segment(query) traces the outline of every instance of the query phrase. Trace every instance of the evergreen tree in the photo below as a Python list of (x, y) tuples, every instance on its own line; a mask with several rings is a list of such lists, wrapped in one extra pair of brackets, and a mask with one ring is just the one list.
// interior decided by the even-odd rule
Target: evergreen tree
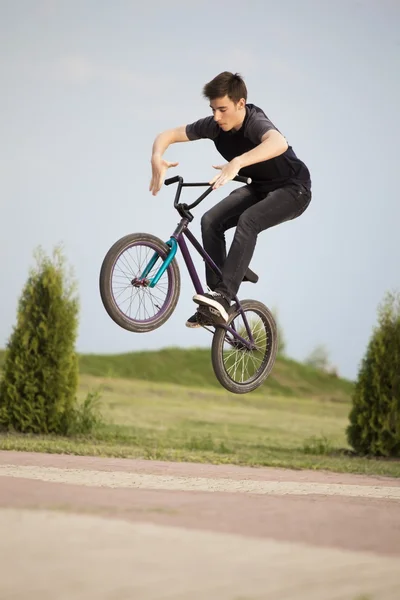
[(350, 424), (347, 430), (348, 441), (359, 454), (392, 457), (400, 457), (400, 294), (388, 293), (378, 310), (378, 324), (374, 330), (360, 368), (353, 398), (353, 405), (350, 415)]
[(75, 409), (78, 380), (78, 363), (74, 348), (77, 335), (78, 321), (78, 302), (75, 285), (65, 271), (65, 262), (60, 248), (55, 249), (51, 258), (46, 257), (40, 247), (35, 256), (37, 265), (31, 270), (19, 301), (17, 321), (8, 343), (5, 356), (2, 379), (0, 383), (0, 425), (3, 429), (25, 433), (41, 433), (68, 434), (76, 424), (77, 413)]

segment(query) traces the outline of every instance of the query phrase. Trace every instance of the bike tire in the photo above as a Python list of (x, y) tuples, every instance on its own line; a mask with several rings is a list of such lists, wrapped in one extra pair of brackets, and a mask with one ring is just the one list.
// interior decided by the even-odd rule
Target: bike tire
[[(171, 249), (167, 244), (154, 235), (143, 233), (136, 233), (127, 235), (115, 242), (106, 254), (101, 267), (99, 281), (100, 295), (105, 309), (113, 321), (125, 330), (137, 333), (144, 333), (152, 331), (164, 324), (170, 317), (174, 311), (180, 295), (180, 274), (178, 264), (175, 257), (165, 271), (166, 277), (163, 281), (163, 287), (162, 294), (166, 296), (161, 306), (161, 300), (157, 298), (160, 306), (152, 299), (151, 304), (153, 309), (160, 309), (148, 318), (142, 319), (133, 317), (125, 313), (118, 304), (113, 289), (113, 278), (118, 259), (126, 252), (133, 248), (147, 248), (149, 254), (157, 253), (164, 260)], [(128, 282), (131, 276), (135, 276), (134, 269), (139, 273), (143, 267), (139, 265), (135, 265), (130, 272), (125, 275)], [(156, 290), (156, 288), (142, 288), (148, 290)], [(143, 302), (139, 296), (139, 304)], [(140, 296), (140, 289), (136, 294)], [(131, 292), (131, 296), (137, 292)], [(122, 278), (122, 274), (117, 276)], [(126, 289), (130, 289), (127, 284)]]
[[(247, 365), (251, 362), (250, 351), (234, 349), (224, 352), (224, 346), (227, 342), (229, 335), (232, 342), (233, 338), (231, 334), (227, 334), (225, 328), (217, 326), (213, 337), (211, 353), (213, 370), (218, 380), (224, 388), (233, 393), (242, 394), (250, 392), (256, 389), (266, 380), (274, 365), (276, 358), (278, 347), (278, 337), (276, 324), (273, 316), (270, 310), (262, 303), (255, 300), (248, 299), (241, 301), (242, 308), (245, 312), (248, 319), (249, 317), (248, 313), (253, 312), (261, 321), (260, 332), (264, 326), (265, 334), (265, 349), (263, 358), (258, 369), (244, 381), (236, 381), (228, 371), (227, 362), (229, 358), (228, 352), (231, 352), (233, 358), (232, 365), (235, 358), (237, 354), (239, 362), (241, 359), (243, 368), (247, 357)], [(243, 317), (238, 309), (230, 315), (227, 325), (231, 325)], [(258, 353), (257, 360), (259, 360), (260, 350), (257, 350)]]

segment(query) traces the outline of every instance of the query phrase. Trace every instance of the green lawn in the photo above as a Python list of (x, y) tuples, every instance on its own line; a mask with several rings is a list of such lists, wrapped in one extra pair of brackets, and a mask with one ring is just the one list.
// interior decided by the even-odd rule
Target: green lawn
[(245, 395), (234, 395), (220, 388), (178, 386), (173, 384), (88, 375), (81, 375), (79, 396), (83, 398), (89, 391), (101, 385), (101, 410), (106, 422), (89, 438), (73, 439), (11, 435), (0, 435), (0, 450), (23, 450), (121, 457), (141, 457), (149, 459), (241, 464), (242, 465), (321, 469), (343, 472), (400, 476), (400, 461), (357, 458), (350, 453), (345, 436), (351, 401), (342, 394), (317, 392), (313, 395), (279, 395), (276, 390), (262, 390)]
[[(167, 348), (159, 351), (153, 351), (129, 353), (118, 355), (79, 355), (80, 372), (84, 374), (109, 377), (146, 380), (152, 382), (163, 382), (198, 388), (202, 387), (221, 389), (212, 369), (210, 349), (200, 349)], [(353, 383), (344, 379), (334, 377), (303, 364), (287, 358), (279, 357), (276, 362), (272, 371), (266, 382), (260, 387), (257, 393), (266, 394), (279, 394), (289, 396), (307, 396), (318, 397), (322, 399), (348, 400), (353, 390)]]

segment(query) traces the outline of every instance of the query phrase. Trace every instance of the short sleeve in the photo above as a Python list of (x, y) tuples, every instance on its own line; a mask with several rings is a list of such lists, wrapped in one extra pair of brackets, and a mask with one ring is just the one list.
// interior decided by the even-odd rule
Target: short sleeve
[(212, 116), (203, 118), (193, 123), (186, 126), (186, 134), (190, 141), (201, 139), (204, 138), (214, 139), (218, 136), (219, 129)]
[(261, 143), (262, 139), (261, 139), (264, 134), (271, 130), (276, 130), (276, 128), (273, 124), (264, 113), (260, 112), (256, 112), (252, 117), (247, 124), (245, 135), (253, 144), (258, 145)]

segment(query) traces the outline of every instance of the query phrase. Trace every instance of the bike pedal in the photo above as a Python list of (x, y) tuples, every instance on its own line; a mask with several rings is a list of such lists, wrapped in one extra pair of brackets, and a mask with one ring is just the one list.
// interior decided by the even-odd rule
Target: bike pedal
[(197, 310), (201, 318), (201, 319), (207, 321), (207, 325), (214, 326), (214, 324), (224, 323), (223, 319), (220, 315), (218, 311), (212, 307), (207, 307), (201, 304)]

